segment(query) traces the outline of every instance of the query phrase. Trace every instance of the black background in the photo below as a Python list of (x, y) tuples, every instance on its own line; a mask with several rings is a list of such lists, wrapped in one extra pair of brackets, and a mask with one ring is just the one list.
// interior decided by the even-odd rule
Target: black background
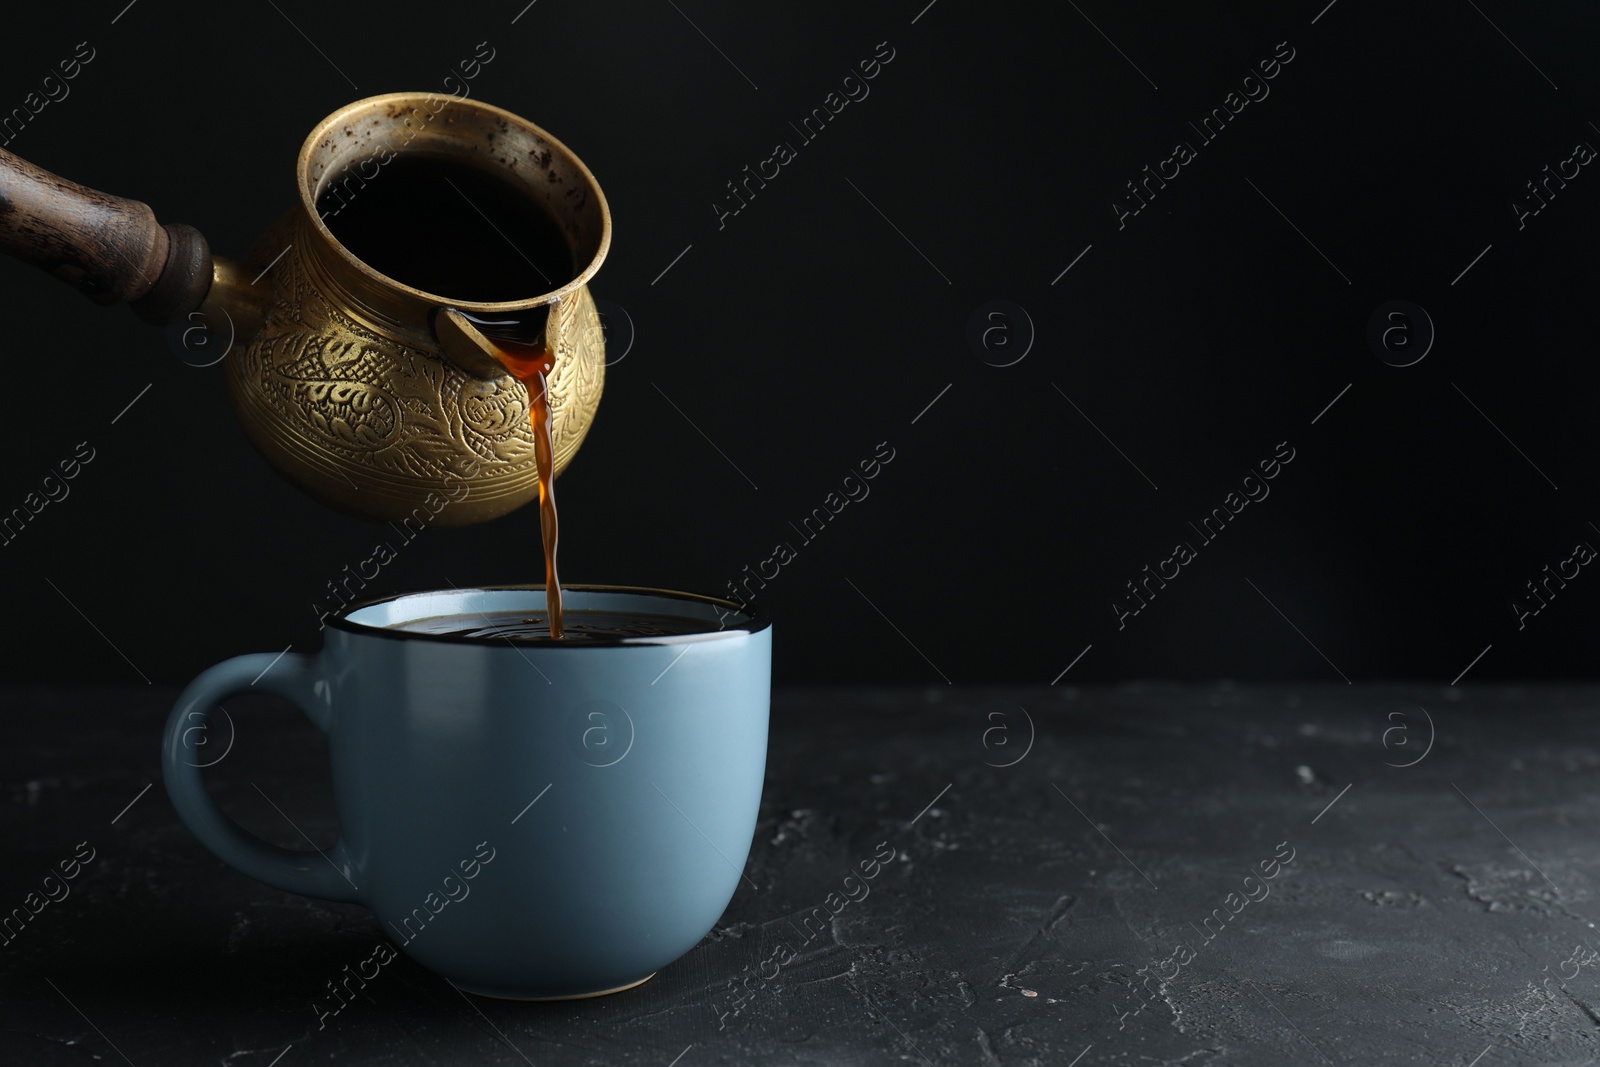
[[(66, 177), (151, 204), (161, 220), (196, 224), (220, 254), (240, 254), (293, 199), (293, 160), (308, 129), (346, 101), (391, 90), (436, 90), (484, 40), (496, 50), (471, 94), (524, 115), (564, 140), (596, 173), (614, 212), (615, 244), (592, 290), (630, 316), (637, 340), (609, 375), (598, 423), (561, 485), (564, 579), (716, 591), (769, 554), (882, 441), (896, 458), (760, 595), (778, 622), (777, 681), (1048, 682), (1075, 661), (1063, 684), (1134, 676), (1450, 680), (1475, 660), (1471, 677), (1587, 676), (1600, 579), (1583, 572), (1520, 631), (1511, 599), (1582, 539), (1600, 545), (1592, 471), (1594, 237), (1600, 178), (1591, 164), (1519, 231), (1511, 199), (1581, 140), (1600, 147), (1593, 52), (1600, 15), (1576, 2), (1531, 9), (1495, 2), (1176, 5), (785, 4), (671, 3), (239, 4), (115, 0), (5, 13), (0, 113), (9, 112), (85, 39), (96, 57), (8, 148)], [(316, 647), (316, 599), (393, 530), (325, 511), (274, 475), (234, 426), (218, 367), (193, 369), (127, 311), (98, 309), (30, 267), (0, 261), (7, 443), (0, 512), (16, 507), (85, 439), (96, 452), (70, 489), (0, 550), (7, 680), (178, 681), (235, 652)], [(535, 514), (530, 509), (475, 529), (426, 532), (382, 572), (370, 592), (540, 579)], [(1284, 440), (1296, 459), (1122, 631), (1111, 603)], [(882, 43), (895, 59), (722, 230), (711, 204)], [(1420, 364), (1390, 367), (1365, 342), (1369, 314), (1394, 298), (1426, 308), (1438, 338)], [(1024, 307), (1037, 336), (1022, 362), (994, 368), (967, 344), (968, 319), (993, 298)], [(1211, 145), (1189, 130), (1282, 41), (1295, 56)], [(1183, 139), (1200, 155), (1119, 231), (1112, 200)]]

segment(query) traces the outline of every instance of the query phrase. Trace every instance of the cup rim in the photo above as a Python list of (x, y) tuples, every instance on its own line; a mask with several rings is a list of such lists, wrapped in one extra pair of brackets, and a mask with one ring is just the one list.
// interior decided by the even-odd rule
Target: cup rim
[[(624, 593), (724, 606), (737, 612), (747, 620), (742, 625), (696, 634), (662, 636), (590, 637), (578, 642), (544, 638), (505, 643), (518, 650), (535, 649), (580, 649), (685, 645), (701, 641), (748, 637), (770, 628), (771, 621), (765, 610), (756, 604), (743, 605), (729, 599), (663, 588), (623, 585), (562, 583), (561, 589), (572, 592)], [(353, 621), (348, 616), (360, 610), (413, 596), (430, 594), (520, 591), (546, 591), (545, 583), (516, 583), (404, 591), (349, 603), (324, 625), (331, 628), (356, 635), (389, 639), (493, 647), (497, 642), (480, 638), (402, 630)]]

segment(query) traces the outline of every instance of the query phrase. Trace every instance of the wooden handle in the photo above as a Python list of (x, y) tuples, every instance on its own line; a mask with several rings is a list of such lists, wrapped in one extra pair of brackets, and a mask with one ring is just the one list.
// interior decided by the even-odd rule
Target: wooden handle
[(109, 195), (63, 179), (0, 148), (0, 250), (51, 273), (100, 304), (130, 303), (138, 316), (157, 325), (193, 311), (204, 299), (212, 278), (212, 260), (206, 241), (193, 227), (182, 225), (162, 226), (146, 204)]

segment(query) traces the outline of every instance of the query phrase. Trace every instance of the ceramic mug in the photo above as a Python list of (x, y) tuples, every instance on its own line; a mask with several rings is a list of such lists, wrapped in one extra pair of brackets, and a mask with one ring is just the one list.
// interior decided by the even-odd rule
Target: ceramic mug
[[(763, 784), (769, 715), (771, 628), (759, 611), (705, 596), (623, 587), (567, 586), (565, 607), (682, 617), (722, 629), (678, 636), (522, 643), (399, 630), (395, 626), (439, 616), (543, 611), (542, 585), (422, 592), (353, 605), (328, 621), (322, 652), (238, 656), (203, 671), (181, 694), (167, 722), (163, 750), (164, 781), (181, 819), (214, 854), (248, 876), (280, 890), (367, 906), (403, 952), (469, 993), (520, 999), (558, 999), (614, 992), (638, 984), (689, 950), (712, 928), (737, 888), (752, 838)], [(228, 697), (262, 690), (295, 702), (328, 737), (340, 837), (324, 852), (283, 849), (238, 828), (205, 792), (189, 735)]]

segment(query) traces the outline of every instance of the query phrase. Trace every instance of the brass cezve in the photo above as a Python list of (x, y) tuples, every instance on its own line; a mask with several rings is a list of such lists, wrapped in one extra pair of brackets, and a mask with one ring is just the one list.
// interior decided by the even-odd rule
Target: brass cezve
[[(308, 136), (295, 165), (298, 200), (239, 262), (211, 256), (203, 238), (189, 226), (160, 226), (147, 206), (74, 185), (0, 149), (0, 249), (43, 267), (102, 303), (130, 302), (140, 317), (156, 323), (199, 317), (235, 341), (224, 363), (229, 394), (246, 435), (277, 470), (329, 507), (365, 517), (398, 521), (427, 506), (434, 526), (461, 526), (501, 516), (537, 497), (537, 476), (526, 388), (486, 355), (486, 343), (466, 317), (545, 319), (545, 340), (555, 362), (549, 377), (555, 471), (566, 468), (592, 423), (605, 378), (603, 333), (587, 284), (607, 256), (612, 226), (604, 195), (585, 165), (549, 133), (509, 112), (481, 102), (431, 93), (393, 93), (353, 102), (323, 120)], [(362, 180), (382, 181), (380, 161), (414, 151), (493, 171), (521, 187), (556, 220), (572, 253), (576, 275), (556, 289), (516, 301), (475, 304), (421, 291), (376, 272), (338, 243), (317, 211), (318, 198), (333, 183), (359, 197)], [(451, 503), (440, 512), (436, 503), (448, 486)]]

